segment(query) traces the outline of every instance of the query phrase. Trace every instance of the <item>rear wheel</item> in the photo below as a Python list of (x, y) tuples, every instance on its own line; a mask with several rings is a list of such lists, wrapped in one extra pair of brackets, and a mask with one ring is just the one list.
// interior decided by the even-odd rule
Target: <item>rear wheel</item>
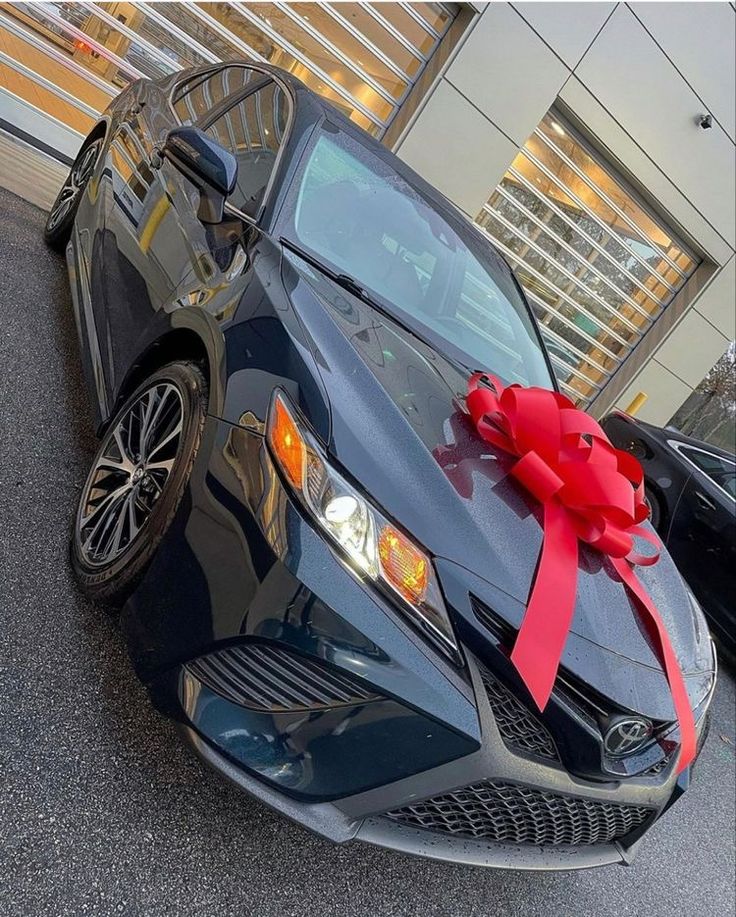
[(67, 245), (82, 195), (98, 161), (104, 142), (104, 137), (98, 137), (82, 147), (71, 168), (68, 176), (49, 212), (44, 232), (44, 239), (49, 246), (62, 253)]
[(120, 604), (137, 585), (167, 529), (181, 500), (199, 446), (207, 408), (207, 385), (201, 370), (192, 363), (172, 363), (153, 374), (130, 396), (113, 418), (93, 460), (91, 469), (83, 487), (73, 525), (70, 554), (74, 573), (83, 591), (93, 597)]
[(653, 527), (659, 532), (659, 528), (662, 520), (662, 514), (661, 505), (659, 499), (653, 491), (645, 484), (645, 501), (650, 510), (650, 521)]

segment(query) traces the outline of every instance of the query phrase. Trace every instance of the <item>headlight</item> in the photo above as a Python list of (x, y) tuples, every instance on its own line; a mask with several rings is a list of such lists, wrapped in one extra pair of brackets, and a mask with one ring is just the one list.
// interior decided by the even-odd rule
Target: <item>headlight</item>
[(330, 465), (322, 449), (281, 392), (277, 391), (272, 401), (267, 428), (267, 441), (274, 457), (287, 480), (311, 516), (346, 560), (348, 567), (358, 579), (368, 580), (394, 600), (398, 608), (456, 662), (460, 660), (458, 648), (431, 561), (427, 554), (365, 498)]

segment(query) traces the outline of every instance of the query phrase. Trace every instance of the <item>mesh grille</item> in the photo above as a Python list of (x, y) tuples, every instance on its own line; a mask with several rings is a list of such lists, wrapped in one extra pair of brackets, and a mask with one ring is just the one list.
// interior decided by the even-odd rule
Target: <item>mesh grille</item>
[(638, 827), (654, 812), (650, 808), (638, 806), (629, 806), (551, 793), (511, 783), (486, 781), (386, 813), (388, 817), (403, 824), (454, 836), (515, 844), (527, 844), (539, 846), (586, 845), (609, 843), (625, 836)]
[(257, 644), (247, 644), (240, 646), (233, 646), (188, 662), (185, 669), (211, 689), (228, 700), (245, 707), (271, 712), (315, 709), (352, 704), (374, 700), (378, 696), (346, 675), (337, 672), (318, 661), (289, 651), (281, 647)]
[(497, 726), (505, 744), (510, 747), (532, 755), (552, 760), (560, 760), (552, 738), (543, 724), (533, 716), (515, 696), (486, 670), (481, 668), (480, 672)]

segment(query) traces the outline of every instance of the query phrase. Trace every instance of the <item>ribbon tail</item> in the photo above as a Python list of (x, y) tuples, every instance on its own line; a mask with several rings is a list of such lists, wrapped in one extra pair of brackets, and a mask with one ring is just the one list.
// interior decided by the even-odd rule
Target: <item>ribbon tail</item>
[(696, 754), (696, 730), (694, 717), (680, 667), (665, 626), (657, 609), (628, 562), (621, 558), (611, 558), (613, 565), (626, 586), (636, 598), (638, 604), (646, 613), (654, 625), (657, 639), (660, 659), (663, 665), (672, 696), (676, 716), (680, 725), (681, 745), (677, 773), (682, 773), (693, 761)]
[(578, 551), (577, 535), (564, 507), (554, 499), (544, 503), (544, 537), (538, 570), (524, 618), (516, 639), (511, 659), (541, 712), (544, 708), (552, 691), (560, 661), (574, 613), (577, 587)]

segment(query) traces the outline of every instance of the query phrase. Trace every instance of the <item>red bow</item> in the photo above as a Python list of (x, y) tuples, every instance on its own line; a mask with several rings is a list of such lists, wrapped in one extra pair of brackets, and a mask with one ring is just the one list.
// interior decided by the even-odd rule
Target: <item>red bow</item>
[(659, 540), (639, 525), (649, 516), (644, 497), (642, 469), (635, 457), (612, 446), (600, 425), (563, 395), (536, 387), (504, 386), (492, 375), (477, 373), (469, 379), (467, 405), (478, 433), (484, 440), (519, 458), (509, 473), (543, 505), (543, 543), (536, 577), (511, 658), (540, 710), (544, 709), (551, 693), (574, 612), (577, 591), (578, 541), (582, 541), (604, 553), (633, 597), (651, 633), (671, 691), (681, 734), (678, 774), (694, 760), (696, 748), (695, 723), (681, 671), (662, 618), (633, 569), (633, 565), (651, 565), (659, 559), (659, 552), (643, 555), (634, 552), (634, 536), (639, 536), (659, 548)]

